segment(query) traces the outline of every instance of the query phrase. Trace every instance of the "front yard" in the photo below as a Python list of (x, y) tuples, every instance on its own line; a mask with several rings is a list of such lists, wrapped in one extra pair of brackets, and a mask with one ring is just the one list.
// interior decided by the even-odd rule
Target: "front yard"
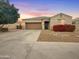
[(41, 42), (79, 42), (79, 32), (74, 31), (76, 32), (55, 32), (48, 30), (43, 30), (40, 35), (38, 40), (36, 41)]

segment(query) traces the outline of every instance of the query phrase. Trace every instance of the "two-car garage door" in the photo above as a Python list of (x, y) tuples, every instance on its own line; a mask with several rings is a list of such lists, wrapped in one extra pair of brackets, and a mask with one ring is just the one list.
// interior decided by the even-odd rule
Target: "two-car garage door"
[(26, 29), (42, 29), (42, 25), (41, 22), (36, 22), (32, 23), (26, 23)]

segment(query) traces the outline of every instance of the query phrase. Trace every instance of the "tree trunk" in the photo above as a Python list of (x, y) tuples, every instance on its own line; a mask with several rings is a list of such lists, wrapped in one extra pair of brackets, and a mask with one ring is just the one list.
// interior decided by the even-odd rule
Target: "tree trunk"
[(0, 32), (4, 26), (4, 25), (3, 23), (1, 27), (0, 25)]

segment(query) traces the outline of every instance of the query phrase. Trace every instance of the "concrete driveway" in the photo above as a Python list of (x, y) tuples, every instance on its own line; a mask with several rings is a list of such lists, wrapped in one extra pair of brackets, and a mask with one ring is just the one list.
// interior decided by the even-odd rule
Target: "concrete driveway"
[(35, 41), (36, 43), (36, 39), (37, 40), (39, 36), (41, 31), (39, 30), (26, 30), (22, 31), (18, 31), (14, 32), (3, 33), (1, 34), (0, 32), (0, 59), (26, 59), (26, 56), (29, 54), (30, 50), (32, 47), (34, 43)]
[(0, 59), (79, 59), (79, 43), (71, 43), (57, 42), (37, 42), (37, 40), (41, 32), (41, 30), (25, 30), (23, 31), (19, 31), (13, 32), (3, 33), (1, 34), (0, 32)]

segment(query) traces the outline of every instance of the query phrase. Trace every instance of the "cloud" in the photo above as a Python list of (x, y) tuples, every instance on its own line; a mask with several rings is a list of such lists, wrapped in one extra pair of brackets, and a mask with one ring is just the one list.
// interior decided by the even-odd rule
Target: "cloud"
[(43, 13), (35, 12), (30, 12), (26, 15), (35, 16), (40, 16), (45, 15)]
[(53, 16), (54, 14), (55, 13), (43, 12), (28, 12), (24, 13), (21, 13), (20, 17), (21, 19), (34, 17), (47, 16)]
[(17, 3), (17, 2), (14, 4), (16, 8), (23, 9), (24, 10), (25, 9), (29, 9), (31, 7), (30, 4), (28, 4), (21, 2)]
[(15, 5), (17, 9), (18, 7), (19, 11), (19, 12), (21, 16), (20, 15), (21, 19), (23, 18), (27, 18), (40, 16), (46, 16), (49, 15), (47, 16), (53, 15), (51, 14), (53, 13), (49, 12), (49, 8), (46, 6), (41, 6), (37, 7), (37, 6), (32, 7), (30, 4), (26, 4), (21, 2), (17, 3), (16, 1)]
[(45, 12), (31, 12), (27, 13), (27, 15), (36, 16), (42, 16), (53, 15), (53, 13)]
[[(35, 2), (37, 1), (33, 0), (32, 1), (30, 0), (19, 0), (15, 1), (17, 0), (12, 0), (12, 2), (11, 3), (15, 5), (15, 7), (19, 9), (19, 12), (21, 16), (21, 18), (27, 18), (41, 16), (52, 16), (58, 13), (63, 12), (70, 15), (75, 17), (79, 17), (78, 8), (73, 9), (71, 5), (69, 8), (69, 5), (65, 5), (65, 2), (64, 4), (62, 3), (63, 4), (59, 3), (55, 2), (57, 3), (50, 3), (52, 2), (48, 3), (48, 1), (46, 4), (46, 1), (43, 1), (41, 0), (41, 2), (39, 1), (38, 0), (36, 4)], [(51, 1), (52, 1), (53, 0), (51, 0)]]

